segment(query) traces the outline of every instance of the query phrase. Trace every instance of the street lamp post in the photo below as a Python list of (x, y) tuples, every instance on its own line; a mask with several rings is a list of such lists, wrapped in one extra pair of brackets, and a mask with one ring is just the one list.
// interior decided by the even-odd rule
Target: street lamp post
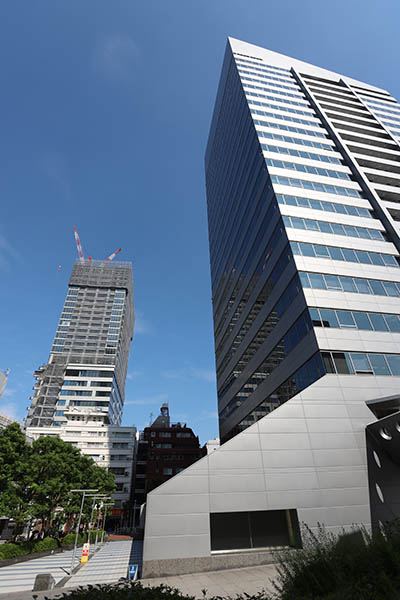
[[(97, 499), (106, 500), (111, 498), (105, 494), (100, 494), (98, 495), (94, 495), (93, 498), (92, 508), (91, 515), (90, 524), (94, 523), (93, 522), (93, 516), (95, 504)], [(88, 542), (90, 542), (90, 528), (88, 528)]]
[(79, 532), (84, 503), (85, 498), (88, 494), (88, 492), (97, 492), (99, 489), (73, 489), (68, 493), (82, 493), (82, 498), (79, 516), (78, 525), (77, 524), (75, 539), (71, 562), (70, 573), (72, 573), (74, 562), (75, 560), (77, 543)]
[(109, 506), (113, 506), (113, 503), (107, 503), (109, 504), (104, 504), (104, 511), (103, 524), (102, 531), (101, 544), (103, 543), (104, 535), (105, 523), (107, 508)]
[[(97, 514), (96, 521), (96, 531), (95, 546), (95, 550), (97, 549), (98, 531), (98, 516)], [(102, 495), (101, 499), (100, 508), (105, 505), (104, 504), (105, 500), (110, 500), (111, 498), (110, 496)], [(93, 512), (92, 515), (93, 517)]]

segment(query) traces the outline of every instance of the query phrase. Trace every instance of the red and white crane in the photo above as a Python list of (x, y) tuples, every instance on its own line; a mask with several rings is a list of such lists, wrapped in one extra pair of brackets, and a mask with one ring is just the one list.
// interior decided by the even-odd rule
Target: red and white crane
[[(75, 239), (78, 253), (79, 259), (82, 263), (85, 260), (81, 243), (79, 236), (79, 235), (75, 226), (73, 226), (74, 234)], [(109, 256), (104, 262), (108, 262), (112, 261), (115, 257), (121, 250), (123, 249), (119, 248)], [(88, 260), (91, 260), (91, 257), (89, 255)]]

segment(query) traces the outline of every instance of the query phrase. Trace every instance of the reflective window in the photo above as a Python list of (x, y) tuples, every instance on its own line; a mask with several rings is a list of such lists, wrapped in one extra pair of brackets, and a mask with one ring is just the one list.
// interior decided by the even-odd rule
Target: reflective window
[(367, 355), (363, 353), (349, 353), (356, 373), (373, 373), (371, 366), (368, 359)]
[(383, 354), (370, 354), (369, 359), (375, 375), (386, 375), (384, 376), (390, 375), (390, 373), (387, 362)]

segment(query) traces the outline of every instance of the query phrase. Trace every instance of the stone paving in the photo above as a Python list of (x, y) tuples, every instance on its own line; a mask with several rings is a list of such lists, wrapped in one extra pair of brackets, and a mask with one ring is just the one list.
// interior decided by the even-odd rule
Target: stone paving
[[(67, 575), (71, 566), (72, 554), (72, 550), (19, 563), (5, 567), (0, 568), (0, 594), (33, 589), (34, 582), (37, 574), (42, 573), (51, 573), (57, 583)], [(79, 564), (82, 549), (78, 549), (74, 563), (74, 567)]]
[(106, 544), (75, 574), (66, 583), (64, 588), (75, 587), (92, 584), (118, 582), (119, 579), (127, 577), (130, 554), (131, 555), (132, 539), (121, 541), (114, 541)]
[(145, 586), (156, 586), (162, 584), (169, 585), (170, 587), (177, 588), (184, 594), (194, 596), (197, 598), (203, 598), (203, 589), (207, 590), (206, 595), (207, 598), (214, 596), (230, 596), (234, 598), (239, 594), (247, 594), (252, 595), (264, 590), (270, 593), (274, 591), (271, 580), (277, 577), (276, 566), (272, 564), (266, 565), (234, 569), (183, 575), (169, 576), (158, 578), (145, 579), (140, 582)]
[[(143, 586), (156, 586), (162, 584), (178, 589), (184, 594), (204, 600), (203, 590), (206, 590), (205, 599), (217, 596), (236, 598), (238, 594), (247, 594), (252, 595), (262, 591), (273, 592), (271, 581), (278, 575), (274, 564), (218, 571), (161, 577), (141, 580)], [(66, 587), (55, 589), (45, 592), (34, 592), (38, 600), (42, 600), (46, 597), (53, 599), (59, 598), (74, 587), (112, 582), (117, 583), (120, 577), (126, 577), (128, 566), (136, 552), (132, 544), (132, 540), (108, 543), (100, 550), (67, 582)], [(32, 586), (38, 569), (33, 563), (48, 561), (40, 572), (54, 572), (57, 564), (50, 561), (68, 555), (71, 561), (71, 553), (43, 558), (5, 568), (13, 569), (24, 567), (30, 571), (30, 582), (27, 588), (28, 576), (23, 579), (17, 588), (16, 578), (23, 574), (23, 571), (13, 571), (14, 588), (8, 587), (7, 600), (33, 600)], [(10, 585), (10, 578), (1, 586), (3, 567), (0, 571), (0, 594), (5, 592), (5, 585)], [(58, 577), (58, 582), (63, 577), (63, 571)], [(0, 595), (0, 599), (6, 597)], [(52, 571), (49, 569), (50, 562)]]

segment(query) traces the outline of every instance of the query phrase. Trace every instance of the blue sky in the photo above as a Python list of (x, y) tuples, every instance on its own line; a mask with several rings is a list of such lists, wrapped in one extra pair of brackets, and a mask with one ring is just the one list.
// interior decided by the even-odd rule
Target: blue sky
[(121, 245), (121, 259), (133, 261), (137, 321), (129, 366), (124, 424), (144, 427), (163, 401), (169, 402), (172, 419), (185, 421), (199, 434), (202, 442), (217, 435), (216, 394), (203, 158), (227, 35), (231, 35), (385, 88), (400, 99), (399, 63), (399, 31), (400, 5), (398, 0), (336, 0), (332, 3), (319, 0), (144, 0), (58, 0), (5, 0), (0, 3), (0, 87), (1, 91), (0, 180), (1, 215), (0, 220), (0, 369), (12, 368), (6, 393), (0, 401), (0, 411), (23, 419), (33, 383), (32, 371), (47, 360), (76, 252), (72, 228), (76, 224), (86, 253), (95, 258), (104, 258)]

